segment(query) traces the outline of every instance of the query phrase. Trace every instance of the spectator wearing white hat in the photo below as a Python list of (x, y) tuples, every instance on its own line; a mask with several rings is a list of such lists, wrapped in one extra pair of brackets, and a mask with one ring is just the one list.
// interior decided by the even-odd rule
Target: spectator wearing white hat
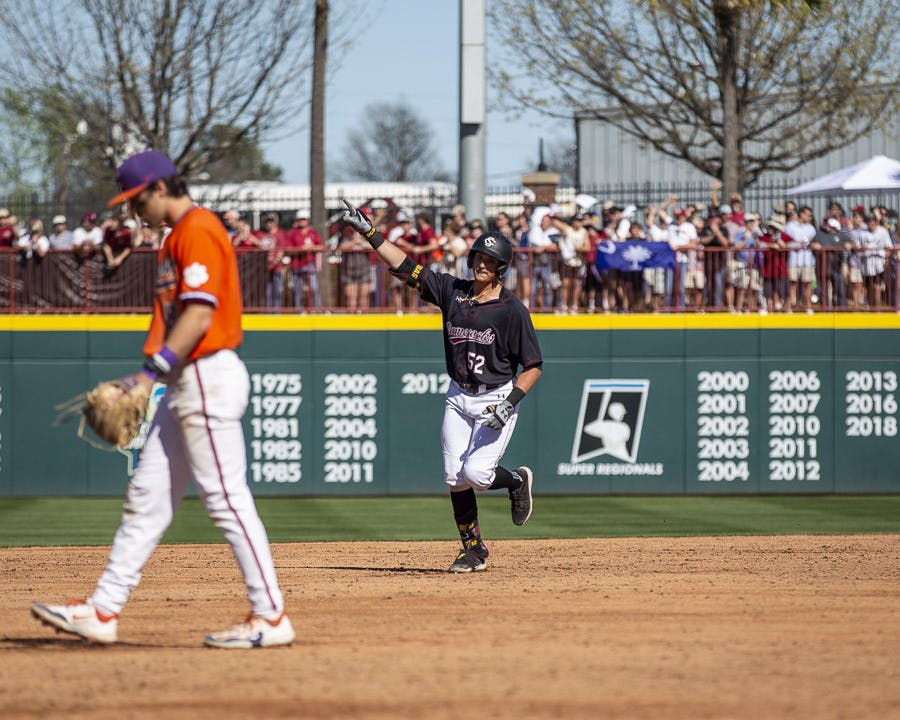
[(824, 279), (825, 286), (820, 289), (824, 307), (845, 307), (847, 303), (847, 289), (849, 282), (849, 261), (854, 245), (848, 229), (843, 228), (839, 220), (829, 216), (821, 225), (813, 240), (822, 249), (818, 255), (820, 268), (817, 276)]
[(307, 307), (321, 307), (321, 302), (318, 272), (319, 272), (324, 244), (318, 232), (311, 226), (309, 212), (299, 209), (295, 215), (293, 225), (287, 234), (286, 245), (291, 253), (291, 270), (293, 277), (293, 293), (294, 307), (298, 309), (304, 307), (304, 299)]
[(45, 234), (43, 224), (41, 220), (36, 218), (29, 221), (28, 232), (20, 236), (18, 240), (18, 246), (20, 250), (22, 260), (27, 261), (34, 257), (39, 260), (45, 257), (50, 248), (50, 244), (49, 240)]
[(225, 225), (229, 238), (233, 239), (238, 231), (238, 224), (241, 218), (239, 211), (235, 208), (229, 208), (223, 215), (223, 224)]
[(71, 231), (66, 228), (67, 222), (65, 215), (59, 214), (52, 218), (52, 231), (49, 237), (49, 241), (52, 249), (57, 250), (71, 250), (73, 246), (73, 235)]
[(532, 292), (525, 307), (549, 309), (553, 307), (553, 293), (561, 287), (561, 281), (556, 266), (558, 243), (563, 234), (553, 225), (553, 215), (549, 207), (542, 206), (535, 209), (529, 224), (528, 239), (532, 260)]

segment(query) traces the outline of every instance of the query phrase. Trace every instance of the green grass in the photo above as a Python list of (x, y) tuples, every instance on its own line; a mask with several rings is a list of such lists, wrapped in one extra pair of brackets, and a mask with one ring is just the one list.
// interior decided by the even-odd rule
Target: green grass
[[(479, 498), (480, 521), (485, 537), (494, 539), (728, 535), (900, 533), (900, 496), (829, 496), (681, 497), (537, 497), (533, 519), (523, 528), (516, 528), (509, 520), (507, 499), (495, 496)], [(359, 540), (415, 540), (446, 539), (455, 535), (448, 499), (441, 497), (407, 497), (399, 498), (258, 498), (257, 503), (272, 542)], [(0, 498), (0, 547), (110, 544), (121, 515), (122, 499), (100, 498)], [(162, 542), (167, 543), (206, 543), (223, 541), (197, 499), (186, 499)]]

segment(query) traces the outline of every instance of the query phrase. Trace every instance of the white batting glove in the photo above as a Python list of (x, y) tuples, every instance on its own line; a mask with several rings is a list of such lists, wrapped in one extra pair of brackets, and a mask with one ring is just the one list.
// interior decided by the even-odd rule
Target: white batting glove
[(356, 208), (348, 201), (342, 198), (343, 202), (348, 209), (343, 211), (341, 217), (342, 223), (351, 227), (367, 238), (371, 237), (374, 231), (373, 225), (367, 216), (360, 210)]
[(505, 400), (499, 404), (487, 406), (483, 412), (482, 417), (479, 421), (483, 426), (499, 431), (506, 425), (513, 411), (513, 406), (509, 401)]

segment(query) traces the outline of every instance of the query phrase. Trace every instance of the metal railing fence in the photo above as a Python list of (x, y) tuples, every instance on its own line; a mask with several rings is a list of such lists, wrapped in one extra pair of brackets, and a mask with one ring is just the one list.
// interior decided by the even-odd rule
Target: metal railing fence
[[(808, 265), (792, 250), (706, 248), (677, 253), (676, 268), (597, 272), (590, 254), (562, 263), (555, 251), (536, 253), (532, 248), (519, 248), (503, 284), (535, 312), (555, 313), (616, 312), (737, 312), (900, 311), (900, 250), (869, 250), (821, 249), (812, 251)], [(244, 310), (249, 313), (432, 312), (436, 311), (390, 274), (369, 250), (299, 252), (286, 250), (283, 262), (275, 262), (267, 251), (240, 248), (237, 257)], [(69, 251), (54, 250), (41, 259), (9, 250), (0, 251), (0, 313), (148, 313), (152, 307), (157, 253), (139, 248), (117, 269), (107, 269), (99, 255), (82, 260)], [(466, 277), (465, 258), (435, 255), (421, 259), (435, 269)]]

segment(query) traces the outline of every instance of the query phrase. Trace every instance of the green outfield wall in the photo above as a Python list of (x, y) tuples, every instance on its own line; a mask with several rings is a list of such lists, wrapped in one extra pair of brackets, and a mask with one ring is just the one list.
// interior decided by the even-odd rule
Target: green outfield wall
[[(522, 405), (518, 427), (503, 463), (511, 467), (526, 463), (535, 469), (537, 488), (544, 494), (882, 493), (900, 491), (900, 436), (898, 432), (900, 317), (894, 314), (819, 315), (811, 316), (534, 316), (545, 360), (543, 377)], [(246, 316), (242, 355), (251, 374), (252, 390), (245, 422), (249, 480), (256, 495), (366, 495), (443, 493), (439, 428), (448, 378), (444, 370), (439, 316)], [(54, 405), (101, 380), (135, 371), (148, 318), (129, 316), (7, 316), (0, 319), (0, 496), (121, 495), (128, 480), (129, 456), (97, 450), (75, 437), (74, 422), (54, 428)]]

